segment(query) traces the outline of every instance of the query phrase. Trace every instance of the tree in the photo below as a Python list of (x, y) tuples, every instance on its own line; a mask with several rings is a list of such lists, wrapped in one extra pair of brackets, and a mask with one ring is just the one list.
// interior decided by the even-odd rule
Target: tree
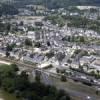
[(30, 39), (26, 39), (25, 41), (25, 45), (28, 46), (32, 46), (32, 41)]
[(71, 61), (73, 60), (69, 59), (66, 61), (70, 64), (73, 62)]
[(57, 67), (56, 69), (56, 72), (59, 73), (60, 73), (60, 71)]
[(64, 82), (68, 81), (67, 80), (65, 75), (62, 75), (61, 77), (61, 81)]
[(14, 85), (14, 79), (10, 78), (5, 78), (2, 80), (2, 84), (1, 84), (4, 90), (8, 91), (9, 92), (13, 92), (15, 88)]
[(80, 42), (84, 43), (85, 41), (84, 37), (81, 36), (80, 38)]
[(10, 53), (6, 51), (6, 57), (9, 57), (10, 55)]
[(67, 93), (63, 90), (61, 89), (58, 91), (57, 98), (58, 99), (65, 95)]
[(19, 69), (17, 65), (15, 64), (11, 64), (11, 66), (15, 72), (18, 71), (19, 71)]
[(70, 96), (63, 90), (60, 89), (58, 92), (56, 100), (70, 100)]
[(51, 46), (50, 42), (48, 40), (47, 45), (47, 46)]
[(65, 95), (66, 96), (61, 97), (60, 100), (70, 100), (70, 97)]
[(65, 53), (59, 52), (59, 54), (58, 52), (56, 56), (58, 61), (62, 61), (65, 57)]
[(41, 96), (38, 96), (35, 92), (29, 91), (26, 91), (22, 92), (23, 99), (24, 97), (25, 99), (26, 100), (43, 100), (39, 97)]
[(61, 100), (66, 100), (66, 96), (64, 96), (59, 99)]
[(23, 20), (22, 22), (21, 20), (20, 25), (23, 26), (24, 24)]
[(28, 82), (30, 81), (25, 78), (20, 76), (15, 77), (15, 81), (14, 79), (15, 83), (15, 90), (24, 91), (28, 88), (30, 83)]
[(28, 80), (28, 76), (27, 72), (23, 71), (22, 71), (20, 75), (20, 77), (24, 78), (24, 79)]
[(41, 47), (41, 43), (40, 42), (36, 42), (35, 45), (35, 47), (40, 48)]
[(52, 86), (50, 86), (49, 90), (49, 94), (50, 96), (54, 96), (54, 98), (57, 94), (57, 90), (56, 87)]
[(67, 40), (68, 40), (69, 43), (71, 41), (71, 37), (69, 35)]
[(45, 96), (44, 95), (43, 100), (56, 100), (56, 98), (51, 96)]
[[(19, 98), (22, 96), (22, 94), (19, 90), (15, 90), (15, 92), (14, 92), (16, 97)], [(25, 96), (23, 96), (23, 97), (24, 97)]]
[(50, 51), (49, 53), (46, 53), (46, 55), (49, 59), (53, 57), (54, 56), (54, 52)]
[(95, 71), (91, 71), (91, 75), (95, 76), (93, 75), (95, 75)]
[(11, 27), (10, 23), (7, 23), (6, 25), (6, 29), (8, 35), (9, 30), (10, 32)]
[(1, 65), (0, 68), (0, 78), (3, 79), (9, 77), (10, 78), (14, 78), (16, 75), (16, 71), (14, 71), (12, 66), (8, 65)]
[(35, 81), (39, 83), (40, 83), (41, 79), (41, 72), (37, 70), (35, 72)]
[(98, 76), (100, 73), (100, 71), (98, 69), (97, 72)]
[(96, 89), (96, 95), (100, 94), (99, 93), (98, 89), (97, 91)]
[(7, 50), (8, 52), (14, 50), (12, 49), (16, 47), (16, 44), (14, 43), (10, 44), (7, 44), (6, 48), (6, 52)]
[(12, 51), (13, 48), (11, 44), (10, 46), (9, 43), (6, 48), (6, 51)]

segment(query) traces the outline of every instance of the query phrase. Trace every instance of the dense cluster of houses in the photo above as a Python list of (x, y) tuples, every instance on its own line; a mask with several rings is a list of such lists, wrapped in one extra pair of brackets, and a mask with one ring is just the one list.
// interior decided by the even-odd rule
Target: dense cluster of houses
[[(66, 25), (64, 27), (60, 28), (56, 25), (51, 24), (51, 22), (42, 20), (43, 18), (40, 19), (40, 17), (38, 20), (29, 18), (30, 20), (25, 19), (21, 21), (16, 18), (18, 17), (14, 17), (17, 19), (15, 20), (10, 21), (12, 25), (11, 32), (8, 33), (8, 35), (0, 35), (0, 58), (1, 56), (3, 57), (7, 56), (7, 53), (9, 53), (9, 58), (10, 58), (21, 61), (25, 63), (31, 64), (31, 65), (35, 64), (38, 68), (49, 68), (49, 71), (56, 73), (56, 69), (59, 68), (60, 70), (65, 69), (68, 71), (71, 68), (76, 70), (81, 68), (85, 73), (92, 73), (94, 70), (94, 73), (99, 72), (100, 72), (100, 56), (98, 55), (97, 55), (100, 50), (99, 46), (98, 45), (94, 45), (90, 46), (85, 44), (83, 45), (78, 44), (74, 42), (75, 43), (71, 43), (67, 41), (63, 41), (63, 38), (70, 36), (84, 36), (88, 38), (92, 37), (93, 38), (100, 38), (100, 36), (97, 32), (90, 30), (86, 30), (79, 28), (71, 28)], [(32, 44), (31, 46), (26, 46), (25, 42), (27, 38)], [(88, 54), (81, 55), (83, 51), (87, 52)], [(79, 51), (76, 55), (75, 52), (78, 50), (80, 50), (80, 54)], [(59, 9), (59, 12), (63, 10), (64, 9)], [(16, 29), (13, 31), (16, 33), (13, 33), (12, 29)], [(71, 12), (70, 15), (73, 15)], [(76, 15), (78, 14), (73, 13)], [(65, 14), (65, 12), (62, 13)], [(32, 22), (30, 21), (31, 19), (32, 21)], [(71, 57), (74, 56), (76, 57)]]
[[(68, 63), (68, 61), (77, 49), (86, 50), (87, 52), (94, 52), (97, 47), (98, 49), (98, 46), (94, 48), (90, 48), (90, 50), (88, 51), (89, 46), (79, 46), (75, 43), (63, 42), (63, 40), (62, 39), (67, 36), (80, 36), (93, 37), (98, 38), (99, 36), (99, 34), (93, 31), (89, 30), (85, 31), (85, 32), (81, 29), (70, 28), (66, 26), (65, 25), (62, 29), (54, 25), (53, 25), (48, 21), (46, 22), (42, 21), (40, 22), (44, 25), (40, 26), (35, 26), (34, 22), (32, 26), (41, 28), (40, 29), (40, 31), (33, 31), (27, 30), (26, 25), (18, 25), (19, 29), (18, 30), (19, 32), (21, 28), (24, 33), (25, 34), (18, 34), (18, 35), (10, 33), (6, 36), (1, 36), (0, 41), (0, 53), (4, 56), (5, 53), (6, 55), (6, 48), (8, 44), (10, 45), (14, 44), (15, 46), (11, 52), (10, 50), (10, 56), (14, 57), (16, 59), (20, 59), (27, 62), (28, 60), (28, 62), (40, 64), (40, 63), (44, 62), (44, 63), (49, 60), (51, 63), (51, 60), (53, 65), (53, 62), (55, 66), (59, 66), (63, 65), (64, 67), (64, 64)], [(80, 62), (81, 65), (88, 64), (93, 67), (100, 71), (99, 67), (95, 67), (100, 64), (94, 64), (98, 61), (96, 56), (83, 56), (81, 59), (80, 57), (76, 63), (73, 59), (72, 66), (72, 67), (76, 66), (78, 68)], [(33, 42), (33, 49), (29, 47), (30, 48), (26, 48), (24, 43), (26, 38)], [(50, 53), (52, 50), (54, 53), (53, 57), (49, 58), (49, 59), (47, 58), (46, 53)], [(35, 47), (34, 48), (34, 43), (38, 42), (42, 45), (39, 48)], [(62, 59), (59, 60), (59, 56), (56, 56), (57, 54), (61, 56), (60, 57), (62, 56)], [(64, 58), (63, 56), (64, 54)], [(26, 30), (28, 31), (25, 31)]]

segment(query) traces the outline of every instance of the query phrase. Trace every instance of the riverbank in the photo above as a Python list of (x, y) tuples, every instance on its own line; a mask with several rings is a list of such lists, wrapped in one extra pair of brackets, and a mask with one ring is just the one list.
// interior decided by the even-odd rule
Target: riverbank
[(17, 98), (16, 97), (14, 94), (11, 94), (0, 89), (0, 100), (20, 100)]
[(0, 60), (0, 64), (4, 64), (9, 65), (12, 63)]
[[(20, 100), (17, 98), (16, 97), (14, 94), (11, 94), (1, 89), (0, 90), (0, 100)], [(10, 65), (12, 63), (0, 60), (0, 65), (5, 64), (6, 65)]]

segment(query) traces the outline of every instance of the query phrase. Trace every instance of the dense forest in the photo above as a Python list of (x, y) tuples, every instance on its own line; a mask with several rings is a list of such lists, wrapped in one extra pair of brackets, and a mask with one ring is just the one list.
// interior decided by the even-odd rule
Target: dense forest
[(0, 4), (0, 15), (7, 15), (8, 14), (13, 15), (18, 14), (18, 9), (11, 4), (7, 4), (4, 3)]
[(18, 13), (18, 9), (17, 8), (21, 7), (25, 7), (25, 5), (32, 4), (37, 5), (35, 4), (40, 5), (45, 5), (48, 7), (46, 8), (52, 9), (63, 8), (61, 7), (66, 8), (69, 6), (84, 5), (93, 5), (100, 6), (100, 0), (9, 0), (11, 1), (7, 0), (0, 0), (0, 15), (4, 14), (8, 14), (13, 15)]
[(45, 3), (45, 1), (47, 1), (47, 7), (50, 8), (59, 8), (63, 7), (66, 8), (68, 6), (83, 5), (95, 5), (99, 6), (100, 4), (100, 0), (14, 0), (16, 1), (16, 3), (20, 2), (18, 3), (23, 2), (20, 4), (24, 3), (22, 4), (32, 3), (33, 2), (35, 4), (40, 4), (44, 5)]
[[(46, 5), (45, 4), (46, 1), (47, 1), (47, 7), (50, 8), (59, 8), (63, 7), (66, 8), (68, 6), (83, 5), (87, 5), (96, 6), (94, 5), (99, 6), (100, 6), (100, 0), (18, 0), (12, 0), (13, 4), (17, 5), (15, 6), (20, 6), (20, 7), (25, 5), (28, 4), (33, 4), (31, 3), (36, 4)], [(8, 0), (1, 0), (4, 1), (10, 1)]]

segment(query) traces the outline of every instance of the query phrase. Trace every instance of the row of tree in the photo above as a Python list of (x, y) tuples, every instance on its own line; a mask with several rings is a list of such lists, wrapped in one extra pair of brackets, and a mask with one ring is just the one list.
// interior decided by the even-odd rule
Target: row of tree
[(61, 16), (57, 15), (53, 15), (45, 17), (44, 21), (45, 20), (47, 20), (51, 21), (52, 24), (56, 25), (56, 23), (59, 27), (63, 27), (65, 24), (66, 20), (63, 20), (65, 19)]
[(93, 30), (99, 32), (100, 32), (100, 22), (98, 21), (86, 19), (86, 18), (78, 16), (68, 16), (64, 17), (64, 18), (69, 21), (68, 26), (70, 27), (83, 28), (84, 28), (84, 30), (88, 29)]
[(15, 8), (13, 4), (4, 4), (6, 3), (0, 5), (0, 16), (3, 15), (13, 15), (18, 14), (18, 9), (16, 7)]

